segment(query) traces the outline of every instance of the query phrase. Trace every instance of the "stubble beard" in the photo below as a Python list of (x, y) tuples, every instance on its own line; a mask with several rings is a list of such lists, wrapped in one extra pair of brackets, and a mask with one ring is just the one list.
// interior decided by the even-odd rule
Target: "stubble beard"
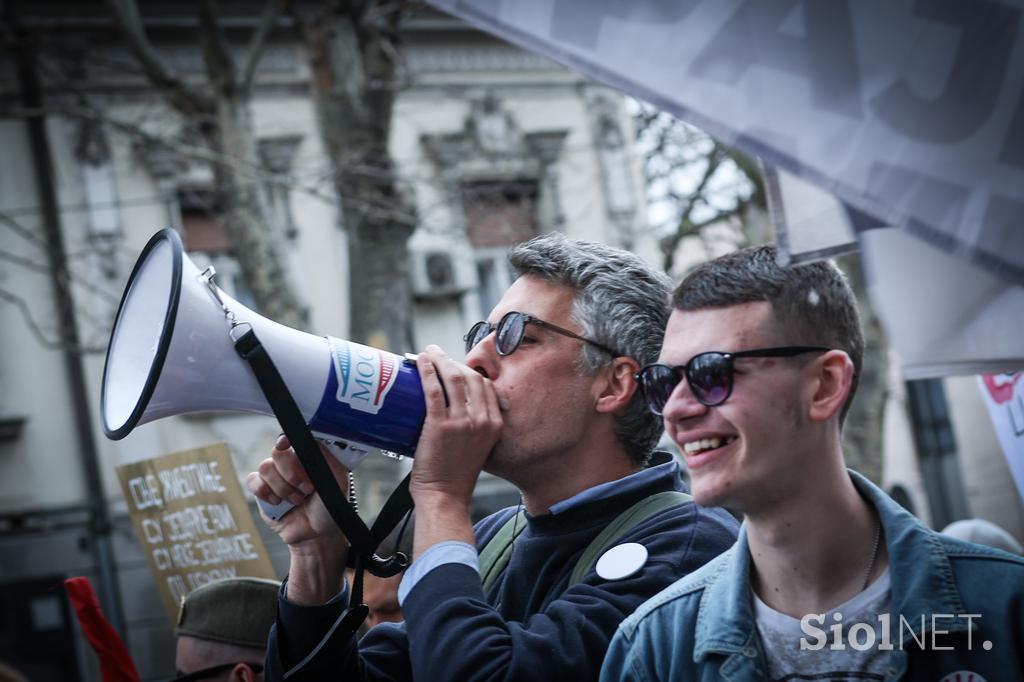
[(521, 490), (530, 488), (532, 482), (539, 476), (546, 476), (550, 474), (551, 448), (538, 443), (524, 442), (524, 439), (503, 438), (495, 446), (484, 468), (487, 472), (511, 483)]
[(519, 459), (519, 454), (513, 440), (503, 437), (495, 445), (490, 454), (484, 467), (484, 471), (497, 477), (513, 483), (517, 469), (516, 463)]

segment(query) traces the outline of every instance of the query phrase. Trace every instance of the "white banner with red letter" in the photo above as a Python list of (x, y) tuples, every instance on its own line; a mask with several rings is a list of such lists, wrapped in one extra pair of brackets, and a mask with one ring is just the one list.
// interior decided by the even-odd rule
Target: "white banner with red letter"
[(1024, 500), (1024, 371), (992, 375), (986, 374), (978, 377), (979, 385), (1012, 474), (1022, 500)]

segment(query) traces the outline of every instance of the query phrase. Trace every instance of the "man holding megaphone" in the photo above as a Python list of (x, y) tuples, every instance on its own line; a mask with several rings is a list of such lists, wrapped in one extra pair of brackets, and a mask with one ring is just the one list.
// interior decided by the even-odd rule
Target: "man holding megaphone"
[[(266, 679), (596, 679), (609, 642), (619, 622), (649, 597), (730, 547), (736, 535), (736, 522), (724, 511), (697, 508), (687, 494), (674, 458), (652, 451), (662, 429), (658, 418), (646, 410), (633, 375), (656, 359), (667, 318), (669, 281), (631, 253), (551, 233), (513, 248), (509, 258), (519, 276), (490, 314), (467, 333), (465, 365), (431, 345), (417, 359), (427, 413), (415, 452), (409, 490), (417, 508), (413, 561), (398, 590), (406, 623), (377, 625), (359, 641), (340, 625), (349, 588), (342, 579), (349, 545), (323, 505), (285, 437), (248, 478), (248, 487), (265, 504), (290, 501), (296, 508), (277, 520), (266, 519), (289, 547), (291, 559), (268, 649)], [(470, 520), (470, 498), (481, 469), (501, 477), (520, 488), (523, 504), (494, 514), (473, 527)], [(327, 456), (334, 477), (343, 485), (349, 472), (335, 458)]]

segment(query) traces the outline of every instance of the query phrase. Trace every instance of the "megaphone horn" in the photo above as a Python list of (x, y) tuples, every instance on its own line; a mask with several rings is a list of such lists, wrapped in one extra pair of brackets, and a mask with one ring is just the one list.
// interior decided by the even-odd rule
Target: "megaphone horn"
[[(109, 439), (122, 439), (138, 426), (168, 416), (207, 411), (245, 412), (274, 415), (248, 365), (236, 353), (231, 335), (232, 325), (251, 327), (273, 359), (282, 379), (313, 434), (323, 440), (356, 443), (403, 455), (413, 455), (425, 414), (422, 387), (414, 365), (396, 354), (333, 337), (320, 337), (278, 324), (255, 313), (219, 289), (213, 281), (212, 269), (202, 272), (185, 254), (179, 235), (172, 229), (163, 229), (150, 239), (135, 265), (122, 297), (107, 350), (101, 393), (102, 428)], [(344, 463), (352, 468), (366, 451), (355, 449)]]

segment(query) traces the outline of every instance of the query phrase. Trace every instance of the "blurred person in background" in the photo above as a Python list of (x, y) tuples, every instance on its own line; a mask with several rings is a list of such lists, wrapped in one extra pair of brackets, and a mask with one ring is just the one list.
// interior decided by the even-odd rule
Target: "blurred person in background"
[(238, 682), (263, 682), (263, 663), (268, 635), (276, 615), (279, 581), (243, 577), (219, 580), (200, 586), (183, 598), (177, 625), (176, 668), (178, 681), (216, 680)]
[(956, 521), (948, 525), (942, 530), (943, 534), (965, 541), (999, 549), (1018, 555), (1024, 555), (1024, 547), (1011, 535), (1004, 529), (992, 522), (977, 518)]

